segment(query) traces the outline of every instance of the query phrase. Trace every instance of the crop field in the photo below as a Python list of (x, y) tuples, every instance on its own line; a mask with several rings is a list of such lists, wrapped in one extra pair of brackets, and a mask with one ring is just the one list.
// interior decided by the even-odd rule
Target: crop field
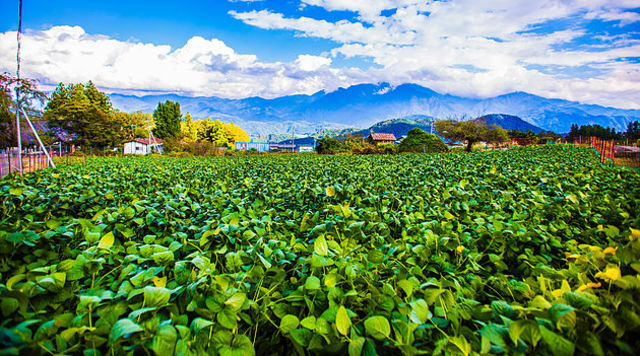
[(487, 353), (556, 355), (589, 354), (637, 354), (640, 349), (640, 173), (619, 167), (601, 166), (593, 149), (551, 145), (493, 152), (375, 156), (261, 156), (205, 158), (113, 158), (87, 159), (87, 163), (0, 180), (0, 299), (1, 303), (0, 354), (171, 355), (233, 355), (334, 354), (362, 355), (469, 354)]

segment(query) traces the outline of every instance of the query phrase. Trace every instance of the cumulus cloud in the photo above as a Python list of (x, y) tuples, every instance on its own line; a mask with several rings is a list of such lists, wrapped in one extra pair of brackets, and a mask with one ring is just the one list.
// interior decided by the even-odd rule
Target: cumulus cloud
[[(638, 13), (626, 10), (637, 7), (637, 2), (626, 0), (580, 0), (566, 1), (544, 0), (479, 1), (473, 0), (435, 1), (400, 0), (301, 0), (305, 5), (321, 7), (328, 11), (351, 11), (356, 14), (355, 20), (331, 22), (305, 17), (290, 17), (267, 10), (229, 13), (234, 17), (254, 26), (266, 29), (283, 29), (296, 31), (297, 35), (324, 38), (336, 42), (336, 46), (331, 52), (332, 57), (369, 58), (380, 67), (368, 70), (372, 81), (388, 81), (392, 83), (415, 82), (447, 93), (483, 97), (502, 94), (517, 89), (537, 94), (606, 105), (634, 108), (640, 108), (640, 84), (637, 80), (640, 69), (637, 63), (628, 63), (621, 59), (639, 56), (640, 42), (637, 31), (620, 38), (610, 37), (612, 43), (607, 46), (598, 45), (584, 46), (578, 50), (568, 48), (570, 44), (591, 35), (585, 25), (572, 25), (571, 19), (599, 19), (620, 27), (640, 21)], [(534, 66), (560, 66), (569, 67), (590, 66), (599, 68), (591, 78), (547, 74)], [(568, 27), (552, 30), (544, 25), (551, 21), (566, 22)], [(390, 10), (391, 15), (383, 16), (384, 10)]]
[[(81, 27), (57, 26), (43, 31), (31, 31), (24, 34), (22, 48), (22, 68), (24, 76), (35, 78), (46, 84), (93, 81), (99, 86), (108, 90), (123, 92), (129, 91), (176, 92), (188, 95), (212, 95), (230, 98), (237, 98), (257, 95), (267, 97), (298, 93), (311, 93), (327, 88), (335, 88), (350, 84), (354, 78), (364, 76), (360, 70), (347, 68), (337, 69), (329, 67), (332, 59), (318, 56), (301, 55), (291, 63), (272, 62), (268, 63), (260, 62), (255, 55), (238, 54), (219, 39), (207, 39), (197, 36), (192, 38), (181, 48), (173, 49), (169, 46), (119, 41), (105, 36), (87, 34)], [(0, 71), (11, 71), (15, 68), (16, 32), (0, 33)]]
[[(270, 9), (243, 11), (230, 11), (229, 15), (249, 25), (268, 30), (290, 30), (295, 36), (327, 39), (335, 43), (333, 48), (321, 56), (299, 53), (295, 60), (288, 62), (265, 62), (253, 54), (241, 54), (218, 39), (195, 36), (179, 48), (149, 43), (116, 40), (110, 37), (86, 33), (81, 27), (61, 26), (26, 33), (23, 42), (23, 72), (46, 83), (94, 81), (98, 86), (115, 91), (176, 92), (188, 95), (213, 95), (231, 98), (254, 96), (270, 97), (327, 90), (359, 83), (384, 81), (396, 85), (408, 82), (424, 85), (440, 92), (473, 97), (486, 97), (517, 91), (590, 103), (627, 108), (640, 108), (640, 66), (637, 62), (640, 45), (639, 19), (636, 0), (489, 0), (485, 1), (469, 0), (433, 1), (417, 0), (300, 0), (298, 4), (305, 7), (320, 7), (328, 11), (350, 11), (353, 15), (347, 20), (334, 21), (301, 15), (308, 12), (283, 14)], [(15, 32), (0, 33), (0, 70), (14, 71), (15, 66)], [(363, 59), (375, 65), (365, 69), (340, 66), (344, 59)], [(596, 21), (610, 30), (594, 30), (589, 21)], [(619, 28), (633, 28), (637, 30), (620, 33)], [(269, 1), (259, 7), (268, 7)]]

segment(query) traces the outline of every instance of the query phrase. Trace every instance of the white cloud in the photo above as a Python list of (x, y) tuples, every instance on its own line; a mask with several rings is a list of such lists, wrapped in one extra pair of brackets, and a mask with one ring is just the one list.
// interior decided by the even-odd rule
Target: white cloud
[[(634, 79), (638, 72), (638, 64), (626, 64), (620, 61), (620, 57), (637, 57), (640, 50), (637, 34), (614, 39), (615, 44), (606, 48), (596, 45), (578, 50), (567, 50), (567, 44), (587, 34), (586, 28), (576, 27), (561, 29), (549, 34), (539, 31), (540, 25), (551, 20), (564, 20), (577, 17), (614, 21), (620, 26), (639, 21), (637, 12), (624, 11), (637, 6), (637, 2), (626, 0), (573, 0), (569, 1), (541, 0), (482, 1), (472, 0), (437, 1), (397, 0), (301, 0), (305, 5), (319, 6), (329, 11), (341, 10), (352, 11), (357, 15), (355, 20), (332, 22), (305, 17), (288, 17), (268, 10), (229, 13), (248, 24), (266, 29), (284, 29), (296, 31), (297, 35), (329, 39), (338, 43), (330, 53), (335, 56), (371, 58), (380, 68), (368, 70), (372, 82), (385, 80), (392, 83), (415, 82), (446, 93), (485, 97), (517, 90), (599, 104), (640, 109), (640, 83)], [(555, 66), (570, 66), (599, 65), (600, 71), (589, 79), (541, 73), (530, 65)], [(395, 13), (389, 16), (382, 16), (381, 11), (395, 9)], [(634, 74), (620, 68), (629, 66)], [(478, 70), (466, 70), (469, 66)]]
[[(638, 13), (625, 10), (637, 7), (637, 0), (484, 0), (427, 1), (423, 0), (300, 0), (301, 6), (318, 6), (330, 11), (353, 11), (352, 20), (331, 21), (278, 13), (270, 10), (235, 12), (229, 14), (250, 25), (265, 29), (291, 30), (298, 36), (328, 39), (335, 42), (335, 47), (323, 56), (300, 54), (291, 62), (264, 62), (252, 54), (241, 54), (218, 39), (208, 39), (196, 36), (179, 48), (135, 41), (119, 41), (109, 37), (86, 33), (81, 27), (58, 26), (42, 31), (26, 32), (23, 44), (23, 72), (48, 83), (93, 81), (101, 87), (117, 91), (176, 92), (195, 95), (213, 95), (232, 98), (255, 96), (272, 97), (300, 93), (309, 94), (322, 89), (329, 90), (358, 83), (386, 81), (394, 85), (409, 82), (420, 84), (443, 93), (477, 97), (493, 96), (513, 91), (526, 91), (538, 95), (627, 108), (640, 108), (640, 64), (619, 60), (626, 57), (637, 57), (640, 52), (640, 38), (637, 31), (620, 34), (598, 33), (592, 38), (599, 43), (569, 50), (567, 45), (589, 33), (583, 26), (558, 27), (554, 33), (540, 33), (541, 24), (551, 20), (576, 19), (600, 19), (621, 26), (638, 23)], [(0, 33), (0, 70), (15, 71), (15, 32)], [(343, 58), (370, 59), (376, 66), (365, 70), (337, 66)], [(546, 68), (592, 68), (590, 76), (574, 76), (542, 70)], [(382, 16), (383, 10), (395, 10), (392, 15)]]
[[(327, 88), (331, 89), (350, 84), (354, 78), (363, 75), (358, 69), (330, 69), (331, 59), (319, 56), (301, 55), (292, 63), (261, 63), (256, 56), (239, 54), (220, 40), (193, 37), (182, 47), (174, 50), (169, 46), (120, 41), (104, 36), (89, 35), (81, 27), (57, 26), (44, 31), (31, 31), (24, 34), (22, 46), (22, 72), (25, 77), (37, 78), (42, 82), (50, 84), (93, 81), (100, 87), (118, 92), (137, 91), (175, 92), (191, 95), (212, 95), (231, 98), (237, 98), (257, 95), (271, 97), (297, 93), (311, 93)], [(16, 32), (0, 33), (0, 71), (15, 71)]]

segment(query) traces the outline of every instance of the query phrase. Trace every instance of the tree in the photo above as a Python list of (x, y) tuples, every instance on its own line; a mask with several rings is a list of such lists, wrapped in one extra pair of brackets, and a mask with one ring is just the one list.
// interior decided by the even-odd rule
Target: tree
[(181, 134), (185, 142), (190, 143), (197, 142), (198, 138), (198, 123), (194, 121), (189, 113), (186, 113), (184, 121), (180, 125)]
[(249, 142), (250, 138), (248, 134), (241, 128), (233, 123), (227, 124), (225, 122), (224, 126), (227, 136), (227, 142), (230, 147), (236, 143), (234, 142)]
[(625, 138), (629, 140), (639, 140), (640, 138), (640, 122), (636, 120), (637, 121), (631, 122), (629, 122), (626, 133), (625, 134)]
[(117, 145), (122, 141), (123, 135), (122, 126), (114, 115), (112, 105), (107, 95), (97, 90), (92, 82), (85, 84), (70, 84), (66, 86), (60, 83), (55, 90), (50, 101), (48, 102), (43, 116), (49, 128), (56, 136), (86, 147), (96, 147), (103, 148)]
[(208, 141), (214, 144), (215, 146), (220, 147), (227, 145), (228, 139), (226, 131), (223, 123), (217, 119), (215, 121), (210, 118), (205, 118), (207, 119), (199, 121), (198, 136), (198, 141)]
[(440, 121), (436, 121), (435, 126), (438, 133), (447, 139), (454, 141), (459, 141), (466, 142), (466, 151), (470, 153), (474, 143), (482, 141), (494, 144), (504, 142), (508, 139), (508, 135), (506, 131), (497, 125), (488, 126), (482, 122), (474, 120), (465, 121), (441, 120)]
[(34, 107), (35, 103), (43, 104), (46, 99), (46, 94), (38, 90), (36, 81), (28, 79), (21, 79), (19, 80), (7, 73), (2, 73), (0, 76), (0, 147), (6, 147), (16, 145), (15, 126), (15, 120), (16, 116), (15, 112), (16, 102), (14, 96), (16, 86), (20, 93), (20, 106), (26, 113), (32, 117), (40, 113)]
[(401, 152), (444, 152), (448, 151), (448, 148), (442, 140), (437, 136), (426, 132), (421, 129), (416, 127), (408, 131), (407, 136), (400, 143), (398, 149)]
[(578, 129), (579, 131), (578, 125), (574, 123), (575, 124), (572, 124), (569, 132), (567, 136), (567, 139), (571, 141), (580, 136), (579, 135)]
[(176, 138), (180, 133), (180, 124), (182, 119), (182, 115), (180, 109), (180, 104), (168, 100), (164, 103), (159, 103), (153, 114), (156, 126), (153, 132), (156, 137), (162, 139), (169, 139)]
[(117, 111), (114, 114), (117, 122), (121, 125), (123, 132), (123, 139), (126, 141), (130, 141), (137, 138), (147, 137), (149, 131), (153, 125), (153, 118), (151, 114), (145, 113), (138, 111), (131, 113)]

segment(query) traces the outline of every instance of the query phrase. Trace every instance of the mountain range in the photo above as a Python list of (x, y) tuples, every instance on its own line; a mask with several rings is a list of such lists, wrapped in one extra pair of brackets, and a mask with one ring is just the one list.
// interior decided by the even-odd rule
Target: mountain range
[(476, 118), (484, 115), (500, 113), (517, 116), (535, 127), (560, 133), (567, 133), (573, 123), (580, 125), (595, 124), (624, 131), (629, 122), (640, 119), (640, 110), (620, 109), (586, 104), (560, 99), (550, 99), (523, 92), (517, 92), (484, 99), (468, 98), (440, 93), (416, 84), (404, 84), (394, 87), (386, 83), (373, 84), (359, 84), (329, 92), (320, 91), (312, 95), (293, 95), (270, 99), (251, 97), (243, 99), (227, 99), (216, 97), (190, 97), (173, 94), (140, 96), (117, 94), (110, 94), (112, 102), (116, 108), (125, 111), (153, 112), (158, 103), (168, 100), (180, 102), (183, 114), (188, 112), (196, 119), (210, 117), (236, 123), (252, 136), (289, 133), (310, 134), (323, 129), (366, 128), (378, 122), (391, 119), (411, 117), (416, 115), (444, 119)]

